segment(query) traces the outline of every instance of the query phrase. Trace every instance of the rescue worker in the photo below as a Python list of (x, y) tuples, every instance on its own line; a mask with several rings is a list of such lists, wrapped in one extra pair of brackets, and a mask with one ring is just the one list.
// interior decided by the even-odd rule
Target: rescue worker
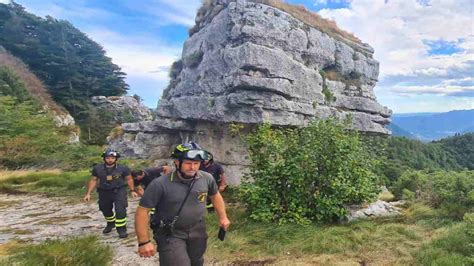
[(143, 196), (144, 191), (146, 188), (151, 182), (151, 181), (160, 176), (171, 172), (171, 167), (167, 165), (165, 165), (161, 167), (153, 167), (142, 170), (132, 171), (131, 174), (133, 178), (135, 190), (139, 196)]
[[(220, 193), (224, 192), (227, 186), (226, 179), (222, 165), (218, 164), (219, 163), (214, 162), (214, 157), (212, 153), (208, 152), (208, 157), (201, 165), (200, 169), (209, 173), (213, 176), (217, 184)], [(213, 212), (214, 208), (212, 203), (209, 197), (208, 197), (207, 201), (207, 205), (206, 205), (208, 212)]]
[[(102, 230), (104, 234), (110, 233), (115, 227), (120, 238), (125, 238), (128, 236), (126, 228), (127, 220), (127, 216), (126, 209), (128, 205), (126, 188), (128, 184), (133, 198), (137, 197), (134, 187), (133, 180), (130, 174), (130, 170), (125, 166), (120, 165), (116, 162), (120, 156), (118, 152), (112, 149), (107, 149), (102, 154), (104, 164), (95, 165), (92, 170), (92, 178), (89, 183), (87, 192), (84, 198), (84, 201), (90, 201), (92, 191), (96, 186), (98, 191), (99, 200), (98, 202), (100, 210), (103, 214), (107, 223), (106, 227)], [(115, 214), (113, 209), (115, 206)]]
[(157, 244), (159, 255), (160, 265), (178, 265), (182, 266), (193, 265), (203, 265), (204, 261), (203, 256), (207, 247), (207, 236), (204, 218), (206, 211), (206, 198), (208, 194), (215, 207), (220, 226), (225, 230), (231, 225), (226, 213), (224, 201), (218, 190), (216, 182), (210, 174), (199, 170), (201, 162), (206, 159), (207, 153), (194, 142), (180, 144), (174, 149), (172, 156), (176, 168), (172, 173), (164, 175), (152, 181), (145, 191), (137, 209), (135, 219), (135, 227), (138, 243), (138, 254), (143, 257), (152, 257), (156, 251), (154, 244), (150, 240), (148, 230), (149, 214), (150, 209), (157, 207), (154, 219), (154, 238)]

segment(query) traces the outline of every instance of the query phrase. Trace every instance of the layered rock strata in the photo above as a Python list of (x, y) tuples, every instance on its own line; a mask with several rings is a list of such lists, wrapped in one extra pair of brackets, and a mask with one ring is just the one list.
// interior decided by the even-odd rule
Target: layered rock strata
[(247, 162), (246, 152), (243, 144), (229, 133), (228, 127), (230, 123), (244, 124), (249, 128), (264, 121), (281, 126), (304, 126), (313, 119), (323, 119), (329, 117), (345, 118), (351, 116), (353, 128), (363, 132), (379, 134), (390, 134), (384, 126), (390, 122), (391, 111), (377, 102), (373, 89), (376, 84), (379, 72), (379, 63), (373, 59), (373, 49), (367, 44), (356, 42), (341, 35), (336, 36), (327, 34), (325, 30), (314, 27), (270, 4), (256, 3), (265, 1), (247, 1), (213, 0), (201, 9), (191, 36), (184, 44), (182, 59), (174, 63), (171, 70), (172, 79), (157, 107), (157, 117), (154, 121), (123, 125), (126, 134), (112, 143), (126, 150), (129, 155), (162, 159), (171, 151), (173, 145), (186, 140), (195, 140), (213, 152), (218, 160), (237, 173), (230, 174), (232, 183), (238, 183)]

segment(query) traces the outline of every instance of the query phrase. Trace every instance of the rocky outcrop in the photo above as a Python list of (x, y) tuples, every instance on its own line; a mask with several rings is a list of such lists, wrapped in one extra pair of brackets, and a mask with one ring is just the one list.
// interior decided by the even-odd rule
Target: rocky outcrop
[(95, 96), (91, 98), (91, 103), (99, 109), (104, 111), (113, 116), (111, 119), (118, 123), (130, 122), (141, 121), (149, 121), (153, 119), (153, 115), (149, 108), (142, 104), (135, 98), (131, 96)]
[(353, 128), (363, 132), (382, 134), (390, 133), (384, 127), (390, 120), (391, 110), (377, 103), (373, 90), (378, 78), (379, 64), (372, 56), (374, 51), (370, 46), (341, 35), (329, 34), (327, 29), (314, 27), (295, 13), (290, 14), (272, 5), (273, 1), (213, 0), (201, 8), (191, 35), (184, 45), (182, 59), (174, 63), (171, 70), (171, 81), (157, 107), (157, 118), (152, 122), (123, 125), (124, 134), (122, 139), (113, 140), (112, 144), (125, 150), (127, 154), (139, 157), (153, 157), (159, 159), (170, 153), (172, 146), (182, 141), (195, 140), (213, 152), (216, 159), (226, 166), (232, 183), (238, 183), (247, 162), (247, 153), (242, 143), (231, 135), (227, 127), (231, 122), (245, 125), (246, 129), (263, 122), (284, 126), (304, 126), (312, 120), (330, 117), (345, 118), (351, 116)]
[(391, 202), (381, 201), (383, 200), (378, 200), (365, 207), (359, 206), (352, 206), (348, 207), (349, 213), (346, 217), (349, 222), (354, 220), (371, 218), (382, 217), (395, 216), (400, 215), (402, 210), (401, 206), (406, 203), (403, 201)]
[(157, 114), (164, 117), (185, 119), (254, 124), (266, 121), (274, 124), (286, 126), (291, 125), (302, 126), (314, 118), (323, 118), (331, 116), (344, 117), (351, 114), (356, 129), (367, 132), (388, 133), (384, 126), (389, 122), (390, 110), (377, 103), (373, 91), (378, 75), (379, 63), (372, 58), (373, 50), (368, 45), (352, 47), (345, 42), (337, 40), (306, 24), (289, 14), (270, 6), (246, 1), (215, 1), (215, 5), (208, 7), (212, 15), (214, 9), (222, 10), (185, 42), (182, 57), (182, 67), (159, 103)]

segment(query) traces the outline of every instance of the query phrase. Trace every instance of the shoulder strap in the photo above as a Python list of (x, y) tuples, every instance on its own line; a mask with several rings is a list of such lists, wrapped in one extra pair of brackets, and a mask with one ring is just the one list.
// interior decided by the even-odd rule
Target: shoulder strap
[(179, 215), (187, 199), (194, 184), (196, 179), (194, 178), (196, 177), (194, 177), (190, 185), (187, 193), (175, 217), (174, 218), (174, 222), (176, 222), (176, 221), (179, 217)]

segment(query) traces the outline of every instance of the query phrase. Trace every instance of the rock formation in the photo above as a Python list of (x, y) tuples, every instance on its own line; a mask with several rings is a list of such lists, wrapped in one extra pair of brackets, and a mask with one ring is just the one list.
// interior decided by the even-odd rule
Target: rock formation
[[(110, 143), (130, 156), (165, 159), (175, 144), (189, 140), (195, 140), (214, 153), (217, 160), (225, 165), (231, 183), (238, 183), (247, 162), (246, 150), (243, 143), (228, 132), (229, 123), (245, 124), (247, 129), (256, 124), (267, 122), (282, 126), (305, 126), (310, 120), (331, 117), (344, 118), (351, 115), (354, 129), (364, 132), (380, 134), (390, 134), (384, 126), (390, 122), (391, 110), (377, 103), (373, 90), (378, 78), (379, 64), (373, 57), (373, 49), (367, 44), (362, 43), (352, 36), (337, 29), (325, 28), (326, 21), (307, 11), (274, 1), (210, 0), (199, 10), (195, 27), (190, 31), (191, 35), (184, 45), (181, 59), (173, 64), (170, 74), (172, 78), (157, 107), (157, 117), (154, 121), (123, 125), (124, 135)], [(315, 27), (319, 22), (323, 22), (320, 27)]]
[(142, 104), (135, 98), (131, 96), (95, 96), (91, 98), (91, 103), (100, 110), (102, 110), (112, 114), (113, 116), (112, 118), (114, 122), (120, 123), (140, 121), (149, 121), (153, 120), (153, 115), (149, 108)]

